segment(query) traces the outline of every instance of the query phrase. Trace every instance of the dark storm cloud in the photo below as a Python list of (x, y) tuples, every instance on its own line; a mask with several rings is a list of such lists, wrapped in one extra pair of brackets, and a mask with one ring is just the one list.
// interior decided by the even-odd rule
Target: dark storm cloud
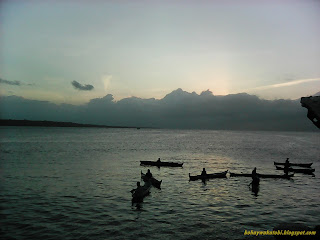
[(313, 125), (306, 117), (307, 110), (301, 107), (299, 100), (276, 100), (272, 101), (260, 99), (256, 96), (243, 93), (224, 96), (215, 96), (209, 91), (202, 92), (201, 94), (184, 92), (182, 89), (177, 89), (159, 100), (155, 99), (144, 99), (133, 97), (123, 99), (119, 101), (114, 101), (113, 96), (109, 94), (102, 98), (92, 99), (89, 103), (79, 106), (65, 104), (59, 105), (48, 102), (34, 101), (14, 96), (0, 98), (2, 118), (40, 120), (67, 121), (82, 123), (100, 124), (114, 126), (134, 126), (168, 128), (191, 129), (206, 129), (247, 130), (294, 130), (292, 131), (316, 130)]
[(20, 86), (21, 84), (21, 82), (19, 81), (13, 81), (5, 80), (0, 78), (0, 83), (4, 84), (13, 85)]
[(95, 88), (91, 85), (83, 85), (76, 81), (72, 81), (71, 83), (74, 87), (76, 89), (85, 91), (89, 91)]

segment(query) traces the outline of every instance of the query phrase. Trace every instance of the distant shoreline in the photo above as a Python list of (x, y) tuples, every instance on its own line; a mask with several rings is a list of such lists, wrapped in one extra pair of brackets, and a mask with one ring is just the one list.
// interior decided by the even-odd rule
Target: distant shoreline
[(24, 120), (20, 120), (4, 119), (0, 119), (0, 126), (22, 126), (41, 127), (80, 127), (99, 128), (133, 128), (140, 129), (140, 127), (126, 126), (111, 126), (103, 125), (87, 124), (83, 124), (70, 122), (66, 122), (46, 121), (42, 121)]

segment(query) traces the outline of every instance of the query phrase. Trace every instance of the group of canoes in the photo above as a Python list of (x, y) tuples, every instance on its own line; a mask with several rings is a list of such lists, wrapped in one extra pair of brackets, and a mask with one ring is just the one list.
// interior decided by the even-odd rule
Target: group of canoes
[(131, 190), (132, 196), (132, 204), (134, 203), (138, 203), (142, 202), (144, 197), (150, 194), (150, 189), (152, 186), (157, 188), (161, 190), (161, 186), (162, 180), (160, 181), (154, 178), (151, 172), (149, 168), (146, 174), (144, 174), (141, 170), (141, 178), (144, 182), (144, 184), (142, 187), (140, 182), (137, 182), (137, 188)]
[[(290, 164), (289, 159), (288, 157), (285, 163), (274, 162), (275, 167), (276, 165), (276, 170), (282, 170), (285, 172), (301, 173), (308, 174), (313, 174), (315, 170), (316, 169), (311, 168), (312, 163), (291, 163)], [(291, 168), (293, 167), (301, 167), (299, 168)]]
[[(312, 174), (316, 170), (311, 168), (312, 163), (290, 163), (288, 157), (284, 163), (274, 162), (274, 165), (276, 165), (276, 169), (279, 170), (283, 170), (285, 174), (281, 175), (269, 175), (257, 174), (256, 172), (256, 168), (252, 171), (251, 178), (252, 176), (252, 181), (250, 184), (252, 188), (252, 191), (256, 193), (260, 190), (258, 189), (259, 185), (261, 176), (262, 177), (273, 178), (277, 177), (286, 178), (288, 179), (294, 176), (294, 173), (298, 173)], [(294, 166), (303, 167), (302, 169), (294, 169), (290, 167)], [(285, 167), (278, 167), (278, 165), (282, 165)], [(289, 172), (294, 172), (290, 174), (289, 173)]]
[[(144, 186), (141, 186), (140, 182), (137, 182), (137, 188), (131, 190), (132, 196), (132, 203), (138, 203), (142, 202), (144, 197), (148, 195), (150, 193), (150, 189), (152, 186), (156, 188), (161, 189), (161, 186), (162, 180), (160, 181), (153, 177), (152, 172), (151, 174), (150, 169), (148, 169), (147, 173), (144, 174), (141, 170), (141, 178), (144, 182)], [(182, 167), (183, 163), (169, 162), (162, 162), (159, 157), (157, 161), (140, 161), (140, 165), (154, 166), (161, 167), (165, 166), (170, 167)]]
[[(251, 177), (253, 181), (249, 184), (254, 188), (258, 188), (260, 182), (260, 178), (280, 178), (289, 179), (294, 176), (294, 173), (302, 173), (311, 174), (316, 170), (311, 168), (312, 163), (290, 163), (288, 157), (285, 163), (274, 162), (277, 170), (283, 170), (285, 174), (261, 174), (256, 172), (256, 168), (250, 173), (234, 173), (227, 170), (222, 172), (208, 174), (204, 167), (200, 175), (191, 176), (189, 172), (189, 180), (191, 181), (200, 180), (205, 181), (209, 179), (218, 178), (226, 178), (229, 171), (229, 177)], [(148, 172), (145, 174), (141, 172), (141, 179), (145, 182), (144, 186), (140, 186), (140, 182), (137, 183), (137, 188), (132, 190), (132, 202), (141, 202), (145, 196), (149, 194), (149, 191), (152, 185), (153, 186), (160, 189), (161, 184), (162, 180), (160, 181), (154, 178), (151, 173), (148, 168)], [(156, 161), (141, 161), (140, 165), (144, 165), (162, 167), (162, 166), (175, 167), (182, 167), (183, 163), (167, 162), (161, 162), (160, 158)], [(302, 167), (301, 169), (297, 168), (292, 168), (292, 166)], [(292, 171), (293, 173), (288, 174)]]
[[(274, 165), (276, 165), (277, 170), (283, 170), (285, 174), (278, 175), (280, 174), (261, 174), (256, 172), (256, 168), (251, 172), (253, 173), (237, 173), (229, 172), (231, 178), (232, 177), (250, 177), (254, 179), (254, 183), (259, 183), (259, 181), (255, 178), (290, 178), (294, 176), (294, 173), (298, 173), (313, 174), (315, 170), (311, 168), (312, 163), (291, 163), (290, 164), (289, 159), (288, 157), (285, 163), (274, 162)], [(228, 171), (219, 172), (221, 173), (208, 174), (204, 171), (206, 170), (204, 168), (201, 174), (202, 175), (192, 176), (189, 173), (189, 178), (191, 181), (201, 179), (220, 178), (225, 178)], [(304, 167), (299, 169), (295, 168), (292, 168), (292, 166), (293, 166)], [(285, 167), (280, 167), (277, 165), (282, 165)]]
[[(295, 174), (290, 174), (286, 175), (286, 174), (281, 175), (275, 174), (262, 174), (256, 173), (256, 168), (251, 172), (253, 173), (233, 173), (233, 172), (225, 171), (217, 173), (209, 174), (203, 174), (204, 171), (202, 171), (202, 173), (200, 175), (192, 176), (189, 174), (189, 179), (190, 181), (201, 180), (205, 180), (215, 178), (225, 178), (227, 177), (227, 173), (229, 172), (231, 178), (232, 177), (249, 177), (253, 178), (253, 179), (258, 177), (261, 178), (289, 178), (293, 176)], [(254, 182), (258, 182), (260, 181), (256, 181)]]

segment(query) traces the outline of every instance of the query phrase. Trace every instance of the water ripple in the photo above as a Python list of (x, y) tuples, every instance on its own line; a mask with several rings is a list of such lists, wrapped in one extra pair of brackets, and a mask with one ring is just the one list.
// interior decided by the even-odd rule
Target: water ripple
[[(320, 178), (298, 174), (290, 181), (283, 179), (262, 179), (259, 192), (256, 197), (248, 186), (250, 179), (240, 178), (212, 179), (204, 184), (200, 181), (189, 182), (188, 173), (200, 174), (202, 168), (206, 166), (207, 172), (218, 172), (228, 169), (235, 172), (250, 172), (255, 165), (262, 172), (275, 173), (273, 161), (280, 161), (290, 154), (298, 161), (313, 161), (316, 169), (320, 168), (319, 153), (314, 142), (319, 142), (319, 136), (311, 133), (285, 133), (277, 134), (269, 132), (195, 131), (148, 130), (144, 131), (116, 130), (67, 130), (50, 130), (53, 135), (48, 142), (48, 136), (36, 128), (31, 131), (24, 130), (18, 135), (12, 134), (11, 138), (1, 143), (2, 172), (1, 180), (0, 205), (1, 230), (4, 234), (4, 239), (159, 239), (243, 239), (243, 230), (270, 230), (276, 225), (283, 222), (304, 223), (312, 228), (320, 222), (319, 194)], [(150, 196), (145, 198), (140, 208), (131, 205), (131, 191), (140, 179), (140, 171), (145, 171), (150, 168), (155, 177), (163, 180), (161, 191), (152, 187)], [(152, 160), (158, 157), (167, 160), (184, 162), (184, 168), (162, 168), (143, 167), (139, 165), (141, 160)]]

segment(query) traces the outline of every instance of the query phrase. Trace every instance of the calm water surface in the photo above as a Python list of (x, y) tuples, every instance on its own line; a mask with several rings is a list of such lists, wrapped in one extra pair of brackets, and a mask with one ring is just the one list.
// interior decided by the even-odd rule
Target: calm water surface
[[(9, 127), (0, 129), (1, 190), (0, 194), (1, 212), (1, 235), (6, 239), (245, 239), (244, 230), (271, 230), (279, 223), (303, 223), (308, 226), (313, 227), (320, 224), (320, 174), (320, 134), (304, 132), (269, 132), (169, 130), (69, 128)], [(313, 166), (316, 170), (315, 176), (296, 174), (292, 180), (278, 179), (262, 179), (257, 197), (248, 187), (251, 180), (247, 178), (212, 179), (204, 184), (200, 181), (188, 182), (188, 174), (199, 175), (203, 167), (210, 173), (228, 170), (232, 172), (250, 173), (255, 166), (260, 173), (282, 173), (274, 169), (273, 161), (283, 161), (289, 156), (292, 162), (313, 162)], [(150, 195), (146, 197), (140, 209), (131, 205), (131, 191), (140, 179), (140, 171), (146, 172), (149, 167), (156, 178), (163, 181), (161, 191), (152, 187)], [(140, 160), (156, 160), (159, 156), (164, 161), (184, 162), (184, 168), (161, 168), (140, 166)]]

